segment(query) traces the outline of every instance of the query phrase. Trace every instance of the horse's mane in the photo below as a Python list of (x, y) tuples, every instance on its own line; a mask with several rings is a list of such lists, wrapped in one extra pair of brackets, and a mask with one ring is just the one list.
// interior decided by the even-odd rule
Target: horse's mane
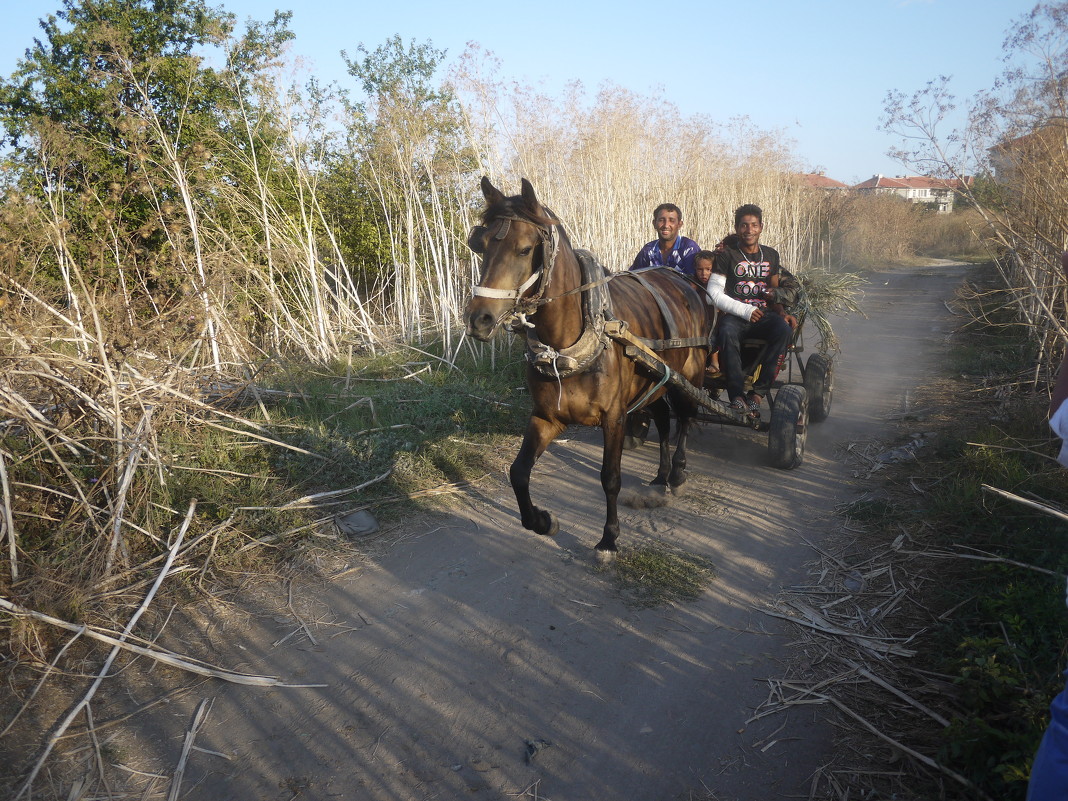
[(488, 225), (493, 220), (505, 217), (518, 217), (529, 221), (538, 226), (547, 226), (559, 222), (559, 218), (547, 207), (543, 206), (546, 216), (533, 214), (526, 204), (522, 196), (512, 196), (488, 206), (482, 214), (482, 225)]

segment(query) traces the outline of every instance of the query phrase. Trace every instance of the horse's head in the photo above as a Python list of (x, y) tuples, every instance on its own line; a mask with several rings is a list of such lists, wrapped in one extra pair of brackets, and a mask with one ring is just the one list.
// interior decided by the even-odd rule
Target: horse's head
[(482, 224), (473, 229), (468, 240), (469, 248), (483, 257), (481, 277), (465, 310), (468, 335), (483, 341), (488, 340), (503, 320), (522, 308), (524, 301), (543, 291), (548, 279), (544, 272), (551, 268), (557, 241), (554, 229), (557, 220), (538, 200), (530, 183), (523, 178), (521, 196), (506, 197), (483, 176), (481, 186), (488, 205), (483, 214)]

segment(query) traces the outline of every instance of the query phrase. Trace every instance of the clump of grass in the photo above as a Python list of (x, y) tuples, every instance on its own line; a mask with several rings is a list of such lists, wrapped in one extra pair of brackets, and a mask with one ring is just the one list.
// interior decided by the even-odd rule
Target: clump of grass
[(390, 477), (360, 495), (363, 502), (428, 490), (442, 484), (471, 480), (499, 467), (499, 446), (522, 431), (529, 410), (518, 360), (495, 369), (482, 360), (457, 360), (451, 364), (431, 359), (411, 362), (409, 353), (402, 350), (334, 366), (335, 374), (296, 375), (283, 373), (274, 376), (272, 386), (282, 397), (271, 414), (294, 432), (287, 440), (313, 455), (292, 451), (276, 451), (272, 465), (288, 484), (309, 492), (355, 486), (390, 471)]
[(704, 590), (715, 578), (714, 565), (706, 558), (658, 543), (650, 545), (644, 545), (622, 551), (613, 564), (614, 578), (623, 595), (628, 606), (636, 608), (649, 608), (684, 601), (693, 601), (698, 599)]

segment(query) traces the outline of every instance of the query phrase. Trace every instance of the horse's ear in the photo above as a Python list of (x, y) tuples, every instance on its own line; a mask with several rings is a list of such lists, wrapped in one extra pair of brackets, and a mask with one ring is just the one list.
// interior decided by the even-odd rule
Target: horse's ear
[(493, 186), (487, 176), (483, 176), (480, 185), (485, 198), (490, 205), (505, 201), (505, 196), (497, 188)]
[(542, 207), (536, 196), (535, 191), (531, 183), (525, 177), (521, 181), (521, 195), (528, 209), (533, 212), (538, 216), (542, 216)]

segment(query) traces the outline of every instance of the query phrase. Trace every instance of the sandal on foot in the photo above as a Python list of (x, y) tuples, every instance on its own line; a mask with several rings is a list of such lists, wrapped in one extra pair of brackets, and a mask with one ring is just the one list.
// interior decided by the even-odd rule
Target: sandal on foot
[(746, 408), (751, 417), (755, 418), (760, 416), (762, 398), (760, 395), (750, 392), (746, 399)]
[(730, 404), (731, 409), (740, 413), (744, 414), (748, 413), (749, 409), (748, 405), (745, 399), (741, 397), (736, 397)]

